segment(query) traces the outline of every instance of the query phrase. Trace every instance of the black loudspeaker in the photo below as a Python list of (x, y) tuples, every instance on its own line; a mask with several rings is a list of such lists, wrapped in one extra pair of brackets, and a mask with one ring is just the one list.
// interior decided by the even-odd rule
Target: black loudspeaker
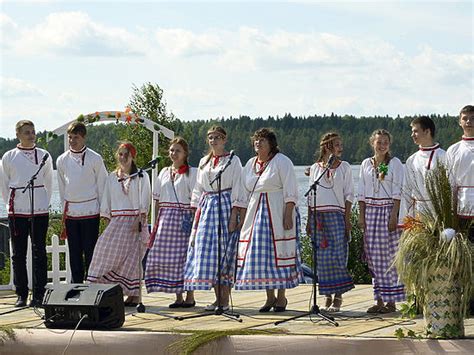
[(105, 329), (118, 328), (122, 326), (125, 320), (123, 293), (122, 288), (117, 284), (61, 284), (46, 290), (43, 301), (45, 313), (45, 324), (47, 328), (76, 328), (79, 322), (79, 329)]

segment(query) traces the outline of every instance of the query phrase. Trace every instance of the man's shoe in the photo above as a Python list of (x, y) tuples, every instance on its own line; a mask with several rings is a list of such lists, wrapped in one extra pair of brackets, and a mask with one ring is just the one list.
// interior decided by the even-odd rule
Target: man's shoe
[(15, 307), (24, 307), (26, 306), (27, 298), (27, 297), (22, 296), (18, 296), (17, 300), (14, 306)]
[(28, 307), (35, 308), (41, 308), (43, 307), (42, 300), (36, 299), (31, 299), (30, 304), (29, 302)]

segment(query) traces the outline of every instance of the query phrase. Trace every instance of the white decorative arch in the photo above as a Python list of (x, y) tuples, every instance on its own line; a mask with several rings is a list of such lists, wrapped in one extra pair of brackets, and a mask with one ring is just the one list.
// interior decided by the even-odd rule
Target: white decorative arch
[[(67, 134), (66, 133), (67, 129), (72, 122), (80, 121), (87, 125), (88, 124), (107, 122), (111, 122), (127, 124), (141, 125), (153, 133), (153, 154), (152, 159), (158, 158), (159, 138), (160, 133), (170, 140), (174, 138), (174, 132), (167, 128), (145, 117), (140, 116), (132, 113), (128, 107), (125, 111), (108, 111), (96, 112), (85, 115), (82, 114), (75, 119), (68, 122), (52, 131), (47, 133), (46, 140), (47, 142), (59, 136), (63, 135), (64, 143), (64, 150), (66, 151), (69, 147)], [(152, 174), (152, 185), (153, 187), (158, 171), (156, 166)], [(154, 216), (154, 204), (152, 202), (151, 215)], [(152, 219), (152, 225), (154, 222), (153, 217)]]

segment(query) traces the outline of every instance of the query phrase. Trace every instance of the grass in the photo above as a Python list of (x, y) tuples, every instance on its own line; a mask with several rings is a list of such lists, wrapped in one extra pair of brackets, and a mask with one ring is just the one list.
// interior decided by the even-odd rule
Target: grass
[[(224, 330), (220, 331), (216, 330), (206, 330), (194, 331), (189, 335), (173, 343), (168, 346), (168, 351), (173, 354), (181, 354), (186, 355), (191, 354), (199, 348), (205, 345), (222, 338), (235, 335), (269, 335), (267, 336), (286, 334), (287, 332), (281, 329), (262, 330), (250, 329), (236, 329), (234, 330)], [(174, 331), (177, 333), (184, 333), (189, 334), (189, 331)]]

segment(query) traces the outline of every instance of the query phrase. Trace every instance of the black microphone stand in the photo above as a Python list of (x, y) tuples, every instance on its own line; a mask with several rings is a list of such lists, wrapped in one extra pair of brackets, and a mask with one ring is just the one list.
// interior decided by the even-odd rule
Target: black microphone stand
[(36, 172), (30, 179), (27, 184), (22, 191), (24, 194), (28, 189), (30, 198), (30, 233), (32, 254), (32, 301), (33, 303), (37, 301), (36, 294), (36, 286), (37, 282), (36, 277), (36, 257), (35, 252), (36, 246), (35, 241), (34, 224), (34, 182), (37, 178), (37, 176), (44, 166), (50, 154), (46, 153), (47, 155), (44, 156)]
[(313, 194), (313, 203), (314, 211), (312, 212), (313, 226), (312, 244), (313, 248), (313, 269), (312, 292), (313, 297), (312, 302), (313, 303), (310, 311), (284, 320), (278, 321), (274, 323), (276, 325), (293, 320), (307, 316), (315, 315), (327, 321), (336, 327), (340, 325), (334, 320), (334, 318), (321, 312), (319, 307), (317, 304), (317, 260), (316, 251), (318, 247), (316, 244), (316, 231), (317, 227), (316, 208), (316, 199), (317, 187), (319, 184), (319, 182), (324, 175), (330, 168), (331, 164), (328, 163), (323, 171), (314, 182), (303, 196), (307, 197), (312, 190)]
[(220, 315), (239, 322), (243, 322), (239, 314), (232, 312), (224, 311), (221, 300), (221, 284), (222, 278), (221, 251), (222, 231), (222, 227), (221, 222), (222, 216), (221, 195), (222, 191), (221, 186), (221, 180), (223, 172), (230, 166), (233, 155), (233, 153), (228, 161), (216, 175), (214, 179), (210, 183), (211, 187), (217, 180), (218, 196), (218, 251), (217, 255), (218, 261), (218, 268), (216, 288), (217, 298), (217, 306), (214, 313), (203, 313), (184, 317), (180, 316), (175, 317), (175, 320), (183, 320), (187, 319), (204, 317), (214, 315)]
[(141, 259), (142, 251), (141, 234), (143, 226), (142, 227), (141, 212), (141, 183), (140, 179), (143, 178), (144, 174), (150, 170), (154, 169), (159, 159), (151, 160), (144, 168), (139, 168), (137, 172), (125, 178), (118, 179), (119, 182), (131, 179), (138, 175), (138, 210), (139, 214), (138, 216), (139, 220), (138, 225), (137, 246), (138, 252), (137, 261), (139, 268), (139, 301), (136, 307), (137, 313), (144, 313), (146, 309), (145, 305), (142, 302), (142, 286), (143, 270), (142, 257)]

